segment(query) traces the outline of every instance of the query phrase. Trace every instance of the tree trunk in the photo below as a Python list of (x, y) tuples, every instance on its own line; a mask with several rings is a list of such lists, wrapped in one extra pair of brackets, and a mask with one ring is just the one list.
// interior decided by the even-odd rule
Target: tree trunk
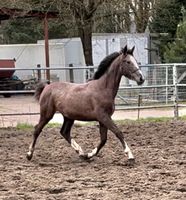
[(79, 36), (80, 36), (83, 48), (83, 51), (85, 59), (85, 63), (87, 66), (91, 66), (93, 65), (92, 48), (92, 22), (88, 22), (90, 23), (86, 23), (86, 25), (82, 26), (84, 25), (79, 25), (78, 28), (79, 32)]
[(68, 4), (65, 0), (64, 2), (65, 4), (70, 5), (70, 9), (71, 9), (75, 18), (77, 27), (78, 27), (79, 34), (82, 43), (85, 60), (85, 62), (87, 66), (91, 66), (93, 65), (92, 50), (92, 36), (93, 20), (94, 14), (100, 4), (101, 5), (103, 2), (103, 0), (90, 0), (86, 1), (82, 0), (74, 0), (69, 3)]

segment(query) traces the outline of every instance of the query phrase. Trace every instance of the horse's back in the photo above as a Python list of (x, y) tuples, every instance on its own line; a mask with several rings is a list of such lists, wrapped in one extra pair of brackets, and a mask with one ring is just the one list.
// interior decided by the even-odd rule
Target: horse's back
[(76, 96), (76, 94), (80, 92), (81, 94), (81, 91), (85, 91), (86, 86), (86, 82), (85, 84), (79, 84), (67, 82), (54, 82), (50, 84), (45, 86), (42, 93), (40, 97), (40, 103), (47, 100), (48, 99), (52, 99), (56, 102), (61, 102), (63, 98), (63, 102), (65, 100), (67, 96), (72, 96), (70, 97)]

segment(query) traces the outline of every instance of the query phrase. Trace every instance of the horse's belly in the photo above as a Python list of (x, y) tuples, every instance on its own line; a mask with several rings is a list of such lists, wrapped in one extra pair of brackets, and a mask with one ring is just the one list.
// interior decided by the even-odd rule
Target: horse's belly
[(71, 119), (85, 121), (92, 121), (96, 120), (96, 115), (94, 109), (90, 108), (92, 107), (87, 105), (81, 105), (80, 107), (80, 104), (68, 104), (64, 105), (64, 103), (62, 106), (58, 106), (58, 109), (57, 110), (64, 116)]
[(99, 114), (100, 110), (104, 110), (110, 117), (113, 113), (114, 109), (114, 103), (109, 101), (105, 98), (106, 99), (101, 98), (96, 94), (92, 95), (91, 93), (81, 93), (77, 92), (72, 95), (69, 91), (69, 93), (65, 93), (64, 95), (60, 96), (56, 102), (56, 110), (57, 110), (64, 116), (71, 119), (85, 121), (95, 121), (99, 118)]
[(70, 119), (84, 121), (95, 121), (96, 119), (95, 115), (91, 113), (84, 113), (70, 112), (63, 112), (62, 114), (66, 117)]

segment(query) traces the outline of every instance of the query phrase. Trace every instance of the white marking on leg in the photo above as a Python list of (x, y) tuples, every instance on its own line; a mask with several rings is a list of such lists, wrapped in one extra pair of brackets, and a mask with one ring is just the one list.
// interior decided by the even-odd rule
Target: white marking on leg
[(94, 156), (94, 154), (95, 156), (97, 152), (97, 148), (96, 148), (92, 150), (92, 152), (87, 154), (87, 157), (90, 158)]
[(29, 150), (27, 154), (29, 155), (27, 156), (31, 156), (33, 154), (34, 148), (31, 146), (33, 146), (32, 143), (29, 147)]
[(30, 156), (32, 153), (33, 152), (29, 151), (26, 153)]
[(128, 155), (128, 159), (134, 159), (134, 157), (131, 151), (126, 142), (125, 143), (125, 153), (129, 154)]
[(71, 139), (71, 145), (75, 150), (76, 151), (80, 154), (78, 155), (84, 155), (84, 153), (82, 149), (76, 142), (74, 139)]
[(26, 156), (28, 160), (31, 160), (32, 159), (32, 155), (29, 151)]

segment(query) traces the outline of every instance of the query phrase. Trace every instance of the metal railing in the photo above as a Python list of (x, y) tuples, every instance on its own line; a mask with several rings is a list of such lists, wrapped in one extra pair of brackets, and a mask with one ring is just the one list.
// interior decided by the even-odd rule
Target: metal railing
[[(178, 110), (180, 106), (181, 107), (185, 106), (184, 102), (186, 101), (186, 64), (183, 63), (179, 64), (166, 64), (144, 65), (140, 66), (143, 73), (144, 73), (146, 81), (142, 86), (137, 86), (136, 83), (125, 78), (122, 79), (116, 100), (116, 108), (119, 109), (129, 110), (136, 109), (144, 109), (157, 108), (170, 107), (174, 108), (174, 116), (177, 118), (179, 114)], [(34, 93), (34, 88), (37, 82), (45, 79), (45, 74), (47, 70), (54, 74), (58, 81), (85, 82), (89, 78), (93, 72), (97, 67), (78, 66), (60, 67), (53, 67), (51, 68), (41, 67), (38, 65), (37, 67), (27, 68), (22, 69), (16, 68), (0, 68), (0, 72), (10, 70), (16, 70), (16, 74), (19, 76), (19, 71), (29, 71), (31, 78), (36, 81), (31, 83), (34, 86), (23, 90), (0, 90), (0, 94), (23, 94)], [(4, 116), (6, 114), (0, 114), (0, 116)], [(24, 113), (21, 114), (24, 115)]]
[[(149, 65), (141, 66), (143, 72), (145, 73), (146, 81), (143, 86), (136, 86), (132, 84), (129, 86), (125, 86), (121, 87), (118, 93), (125, 101), (124, 105), (120, 100), (120, 104), (124, 107), (121, 109), (138, 109), (153, 108), (174, 107), (174, 116), (177, 118), (179, 114), (178, 109), (180, 107), (184, 107), (186, 98), (186, 64), (181, 63), (179, 64), (165, 64)], [(137, 98), (138, 95), (141, 98)], [(132, 106), (131, 102), (132, 100)]]

